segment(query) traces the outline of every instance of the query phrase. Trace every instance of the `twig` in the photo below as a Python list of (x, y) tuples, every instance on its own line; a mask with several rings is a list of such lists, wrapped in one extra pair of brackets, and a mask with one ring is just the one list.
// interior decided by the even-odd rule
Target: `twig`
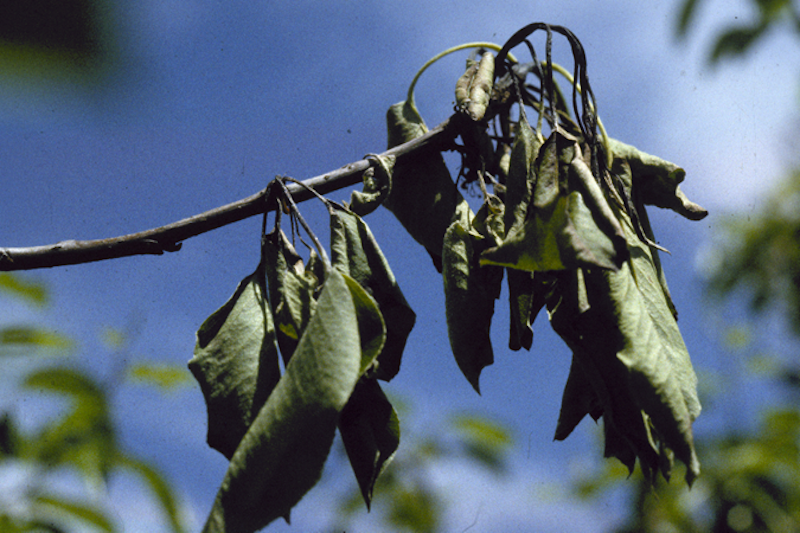
[[(179, 250), (184, 240), (264, 212), (273, 209), (274, 205), (267, 206), (265, 196), (269, 190), (265, 188), (257, 193), (237, 201), (164, 226), (113, 238), (81, 241), (69, 240), (43, 246), (0, 248), (0, 271), (27, 270), (85, 263), (137, 255), (158, 255)], [(399, 159), (425, 149), (443, 149), (457, 135), (454, 117), (450, 117), (438, 126), (422, 136), (379, 154), (384, 157), (393, 155)], [(369, 168), (371, 162), (364, 159), (346, 165), (336, 170), (305, 180), (304, 184), (322, 194), (357, 184), (361, 181), (363, 172)], [(295, 201), (301, 202), (311, 198), (313, 194), (303, 186), (296, 184), (286, 184)]]

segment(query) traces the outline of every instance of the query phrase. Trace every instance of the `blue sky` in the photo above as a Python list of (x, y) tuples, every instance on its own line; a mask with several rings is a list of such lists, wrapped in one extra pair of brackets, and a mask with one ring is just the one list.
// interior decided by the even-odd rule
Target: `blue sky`
[[(785, 50), (789, 38), (776, 34), (747, 59), (710, 69), (704, 59), (714, 30), (752, 15), (747, 1), (705, 1), (689, 40), (680, 44), (674, 37), (677, 2), (603, 1), (509, 2), (218, 2), (207, 0), (117, 2), (120, 63), (100, 88), (18, 78), (0, 79), (0, 184), (3, 190), (0, 246), (22, 246), (115, 236), (159, 226), (253, 194), (278, 173), (306, 179), (386, 148), (384, 114), (388, 106), (403, 99), (414, 72), (431, 56), (452, 45), (480, 39), (501, 43), (528, 22), (543, 21), (567, 26), (582, 40), (601, 118), (612, 136), (683, 166), (688, 172), (684, 192), (712, 212), (706, 220), (695, 224), (669, 213), (652, 211), (656, 236), (673, 254), (662, 259), (681, 315), (680, 325), (698, 371), (727, 368), (713, 313), (704, 299), (694, 265), (714, 226), (732, 211), (750, 211), (790, 162), (790, 145), (781, 140), (797, 102), (797, 63)], [(385, 390), (412, 400), (417, 427), (437, 428), (451, 412), (477, 409), (513, 426), (519, 445), (514, 455), (515, 475), (499, 486), (480, 473), (452, 464), (436, 477), (458, 499), (450, 524), (461, 531), (478, 518), (470, 532), (493, 531), (501, 516), (516, 531), (599, 531), (621, 517), (619, 506), (580, 506), (552, 487), (588, 460), (603, 455), (591, 425), (585, 421), (565, 443), (551, 442), (571, 355), (540, 315), (532, 352), (507, 352), (505, 300), (500, 299), (494, 328), (496, 363), (483, 372), (480, 398), (460, 374), (449, 353), (440, 280), (423, 251), (387, 212), (379, 211), (367, 218), (418, 318), (400, 374)], [(185, 364), (191, 356), (196, 328), (226, 300), (257, 262), (260, 220), (252, 219), (186, 241), (181, 252), (158, 257), (137, 257), (30, 273), (51, 287), (54, 301), (43, 319), (80, 342), (74, 356), (88, 362), (99, 377), (110, 377), (120, 358)], [(205, 446), (205, 408), (197, 386), (166, 396), (144, 386), (126, 386), (114, 397), (127, 447), (159, 463), (175, 483), (197, 525), (204, 519), (225, 469), (225, 458)], [(417, 86), (417, 105), (432, 127), (451, 113), (455, 80), (463, 70), (465, 54), (451, 56), (427, 71)], [(137, 510), (148, 502), (131, 481), (122, 479), (111, 491), (129, 531), (154, 531)], [(276, 523), (267, 531), (319, 531), (328, 485), (314, 489), (293, 515), (293, 528)], [(130, 352), (111, 354), (98, 339), (103, 326), (130, 332)], [(731, 419), (711, 410), (696, 422), (697, 433), (717, 430)], [(311, 205), (302, 207), (319, 234), (327, 233), (326, 216)], [(15, 305), (0, 311), (3, 321), (41, 317)], [(3, 381), (1, 405), (23, 409)], [(329, 196), (340, 201), (350, 195), (339, 191)]]

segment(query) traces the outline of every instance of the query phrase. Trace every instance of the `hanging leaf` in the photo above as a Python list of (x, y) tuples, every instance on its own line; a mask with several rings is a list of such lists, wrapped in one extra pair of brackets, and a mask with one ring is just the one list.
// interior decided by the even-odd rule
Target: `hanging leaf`
[(522, 227), (527, 217), (533, 189), (536, 183), (536, 169), (534, 165), (541, 147), (542, 143), (528, 122), (526, 116), (522, 115), (518, 123), (514, 143), (511, 149), (507, 179), (505, 183), (505, 226), (507, 234)]
[(524, 225), (512, 227), (503, 243), (482, 253), (481, 263), (497, 265), (531, 271), (544, 271), (586, 267), (616, 269), (625, 258), (626, 250), (621, 230), (617, 231), (618, 222), (608, 216), (608, 206), (596, 182), (586, 183), (586, 177), (577, 173), (578, 166), (573, 161), (581, 158), (580, 150), (572, 136), (555, 131), (542, 147), (537, 160), (536, 182), (532, 192), (532, 201)]
[[(445, 232), (453, 220), (463, 218), (469, 209), (468, 205), (457, 189), (440, 153), (429, 151), (424, 154), (403, 158), (395, 164), (391, 190), (383, 205), (392, 212), (411, 236), (426, 248), (439, 272), (442, 268), (441, 261), (442, 245)], [(387, 112), (388, 146), (390, 148), (419, 137), (428, 131), (423, 120), (413, 105), (406, 101), (391, 106)]]
[(208, 413), (208, 444), (230, 459), (259, 410), (279, 380), (278, 354), (274, 326), (266, 298), (265, 279), (265, 268), (261, 263), (256, 271), (242, 280), (231, 298), (202, 324), (197, 333), (197, 341), (193, 357), (187, 365), (199, 383), (205, 399)]
[(446, 314), (450, 344), (457, 363), (462, 372), (475, 390), (479, 393), (479, 377), (483, 368), (493, 363), (493, 351), (489, 335), (495, 300), (499, 295), (502, 280), (503, 270), (496, 267), (479, 265), (479, 256), (485, 245), (485, 239), (476, 232), (468, 230), (459, 222), (454, 222), (448, 229), (444, 239), (443, 256), (443, 271)]
[(377, 302), (386, 325), (386, 343), (378, 358), (374, 376), (385, 381), (391, 380), (399, 371), (403, 351), (408, 337), (415, 323), (416, 316), (404, 297), (395, 277), (368, 226), (359, 216), (349, 211), (333, 207), (331, 211), (331, 250), (333, 266), (341, 272), (349, 275), (369, 293)]
[(400, 429), (398, 417), (379, 385), (374, 379), (362, 379), (357, 385), (342, 413), (339, 422), (339, 428), (346, 451), (368, 510), (371, 503), (373, 490), (376, 480), (391, 460), (399, 445)]
[(358, 319), (350, 289), (343, 275), (332, 269), (324, 285), (314, 313), (284, 374), (253, 422), (233, 456), (204, 529), (206, 533), (249, 533), (262, 528), (277, 518), (289, 516), (290, 510), (319, 479), (334, 436), (337, 421), (357, 382), (364, 364), (359, 336)]
[(316, 304), (315, 294), (323, 280), (322, 267), (316, 253), (312, 250), (306, 266), (301, 258), (282, 231), (276, 230), (264, 236), (264, 259), (269, 292), (269, 302), (272, 310), (278, 344), (284, 363), (288, 364), (304, 330), (314, 312)]
[(359, 370), (359, 374), (363, 374), (374, 367), (376, 359), (383, 349), (386, 338), (386, 327), (377, 303), (373, 297), (357, 282), (346, 274), (342, 274), (347, 286), (350, 291), (354, 306), (358, 324), (358, 331), (362, 355), (362, 365)]

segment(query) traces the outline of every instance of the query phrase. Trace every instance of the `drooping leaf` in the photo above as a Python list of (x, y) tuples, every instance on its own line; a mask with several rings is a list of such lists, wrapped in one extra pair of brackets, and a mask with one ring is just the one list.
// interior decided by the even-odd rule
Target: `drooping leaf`
[(202, 324), (197, 333), (197, 341), (193, 358), (188, 362), (188, 367), (199, 383), (205, 399), (208, 413), (208, 444), (230, 459), (263, 404), (279, 380), (278, 356), (274, 325), (266, 297), (265, 280), (265, 268), (262, 262), (255, 272), (242, 280), (231, 298)]
[(532, 192), (532, 200), (523, 226), (512, 226), (503, 243), (482, 253), (481, 263), (504, 266), (531, 271), (546, 271), (585, 267), (616, 269), (625, 258), (626, 250), (621, 230), (617, 231), (618, 223), (608, 216), (608, 205), (595, 182), (586, 183), (586, 177), (579, 174), (573, 161), (582, 157), (574, 138), (555, 130), (543, 146), (536, 162), (536, 182)]
[(358, 332), (362, 354), (362, 362), (358, 374), (364, 374), (368, 369), (372, 369), (376, 363), (376, 359), (383, 349), (386, 341), (386, 326), (376, 301), (362, 286), (347, 274), (342, 274), (347, 286), (350, 291), (358, 323)]
[(350, 289), (342, 274), (333, 269), (329, 273), (320, 295), (315, 311), (287, 367), (286, 371), (262, 408), (234, 454), (204, 529), (205, 533), (249, 533), (261, 528), (280, 517), (288, 517), (289, 511), (318, 480), (333, 439), (337, 421), (359, 378), (363, 363), (357, 316)]
[(383, 393), (378, 383), (373, 379), (361, 379), (341, 414), (339, 429), (347, 454), (368, 509), (372, 499), (373, 488), (378, 477), (391, 460), (399, 444), (400, 434), (399, 420), (391, 404)]
[(679, 184), (685, 180), (685, 170), (677, 165), (643, 152), (632, 146), (613, 139), (609, 139), (609, 144), (614, 159), (619, 158), (625, 159), (630, 166), (632, 177), (632, 183), (624, 185), (629, 189), (629, 193), (632, 197), (631, 188), (635, 189), (643, 204), (670, 209), (691, 220), (699, 220), (707, 216), (708, 212), (698, 205), (690, 201), (681, 190)]
[[(395, 163), (391, 190), (383, 205), (392, 212), (411, 236), (426, 248), (437, 269), (441, 271), (442, 244), (446, 230), (454, 219), (462, 217), (469, 208), (452, 179), (445, 163), (440, 153), (429, 152), (405, 158)], [(390, 107), (387, 113), (388, 147), (391, 148), (420, 136), (428, 131), (423, 120), (413, 105), (408, 102), (401, 102)]]
[(489, 335), (495, 300), (499, 295), (503, 269), (491, 266), (480, 266), (479, 261), (480, 253), (485, 245), (485, 239), (476, 232), (468, 230), (459, 222), (454, 222), (448, 229), (444, 239), (443, 256), (443, 272), (447, 325), (451, 347), (458, 366), (475, 390), (479, 392), (479, 377), (483, 368), (493, 363), (493, 351)]
[(349, 275), (365, 289), (377, 302), (386, 325), (386, 342), (378, 358), (375, 377), (388, 381), (398, 373), (405, 344), (417, 318), (404, 297), (395, 277), (368, 226), (358, 215), (345, 210), (334, 208), (331, 212), (331, 259), (333, 266), (341, 272)]
[(323, 269), (316, 253), (312, 250), (308, 260), (308, 264), (304, 266), (302, 258), (296, 251), (284, 233), (278, 229), (265, 236), (263, 248), (270, 307), (272, 311), (277, 340), (284, 363), (288, 364), (304, 331), (314, 311), (316, 304), (315, 296), (324, 279)]
[(505, 228), (507, 234), (523, 226), (527, 217), (533, 189), (536, 183), (536, 169), (534, 165), (540, 150), (542, 143), (528, 122), (524, 114), (518, 122), (514, 143), (511, 149), (505, 195)]

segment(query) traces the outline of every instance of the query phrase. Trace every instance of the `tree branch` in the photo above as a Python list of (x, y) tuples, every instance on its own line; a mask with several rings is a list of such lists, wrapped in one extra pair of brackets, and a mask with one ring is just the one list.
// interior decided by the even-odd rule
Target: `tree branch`
[[(237, 201), (164, 226), (118, 237), (86, 241), (68, 240), (49, 245), (26, 247), (0, 248), (0, 271), (27, 270), (85, 263), (136, 255), (158, 255), (179, 250), (184, 240), (218, 228), (265, 212), (274, 208), (266, 204), (266, 188), (257, 193)], [(451, 117), (422, 136), (384, 152), (380, 156), (408, 157), (422, 150), (443, 149), (457, 136), (455, 120)], [(346, 165), (336, 170), (308, 179), (302, 183), (323, 194), (360, 183), (363, 172), (369, 168), (370, 162), (364, 159)], [(287, 184), (295, 201), (300, 202), (311, 198), (314, 194), (297, 184)]]

